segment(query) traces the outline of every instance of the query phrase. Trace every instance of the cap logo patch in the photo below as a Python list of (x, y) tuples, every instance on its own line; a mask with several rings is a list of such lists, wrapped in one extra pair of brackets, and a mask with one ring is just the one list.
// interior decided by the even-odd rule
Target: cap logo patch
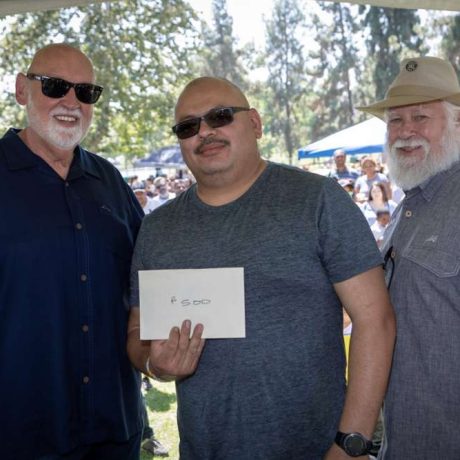
[(408, 61), (405, 67), (408, 72), (412, 72), (415, 71), (418, 66), (417, 62), (415, 61)]

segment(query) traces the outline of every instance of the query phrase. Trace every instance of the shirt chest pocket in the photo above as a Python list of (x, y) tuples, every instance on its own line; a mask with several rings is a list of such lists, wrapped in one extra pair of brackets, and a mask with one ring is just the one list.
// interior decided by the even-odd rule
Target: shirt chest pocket
[(403, 251), (403, 256), (409, 260), (428, 270), (440, 278), (445, 278), (455, 276), (459, 273), (460, 265), (460, 258), (456, 250), (448, 251), (435, 246), (436, 247), (427, 247), (409, 246)]

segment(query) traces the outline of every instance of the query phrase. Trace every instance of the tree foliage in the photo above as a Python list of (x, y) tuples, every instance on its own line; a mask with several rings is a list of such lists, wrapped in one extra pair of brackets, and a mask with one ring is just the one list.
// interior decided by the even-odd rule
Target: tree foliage
[(445, 31), (441, 45), (442, 52), (446, 59), (450, 61), (456, 70), (458, 76), (460, 79), (460, 14), (453, 16), (449, 17), (446, 22)]
[[(15, 53), (3, 53), (0, 67), (4, 74), (13, 75), (17, 72), (26, 70), (36, 49), (51, 42), (67, 42), (78, 46), (91, 57), (97, 74), (97, 82), (104, 87), (103, 95), (95, 108), (93, 127), (83, 143), (92, 150), (113, 155), (122, 153), (131, 156), (142, 156), (158, 144), (174, 142), (170, 132), (171, 118), (177, 84), (189, 78), (189, 57), (197, 39), (194, 26), (196, 17), (190, 6), (184, 0), (130, 0), (126, 1), (91, 4), (85, 7), (18, 15), (12, 21), (2, 39), (2, 49), (13, 49)], [(1, 101), (3, 114), (20, 114), (20, 110), (12, 111), (13, 97)], [(17, 115), (6, 121), (12, 124), (24, 121)]]
[[(285, 161), (293, 162), (297, 149), (326, 135), (360, 121), (364, 115), (354, 111), (354, 107), (383, 97), (398, 70), (401, 58), (428, 53), (432, 46), (435, 55), (442, 54), (460, 70), (460, 15), (434, 14), (420, 15), (417, 11), (310, 1), (304, 5), (304, 0), (275, 0), (271, 14), (265, 20), (266, 47), (259, 51), (253, 43), (240, 46), (234, 34), (234, 22), (228, 12), (227, 0), (212, 0), (213, 18), (211, 25), (200, 24), (188, 0), (121, 0), (114, 2), (98, 3), (87, 6), (17, 15), (1, 23), (0, 45), (4, 51), (0, 59), (0, 75), (3, 81), (13, 81), (17, 72), (26, 71), (36, 50), (48, 43), (65, 41), (78, 46), (92, 58), (97, 74), (97, 82), (105, 87), (102, 97), (96, 105), (93, 126), (83, 144), (91, 150), (111, 155), (142, 156), (153, 148), (177, 142), (171, 133), (173, 107), (179, 91), (190, 78), (205, 74), (227, 78), (242, 88), (251, 102), (261, 113), (264, 124), (264, 136), (260, 144), (263, 155)], [(0, 115), (4, 126), (25, 126), (24, 110), (15, 103), (14, 93), (0, 94)]]
[(310, 86), (314, 88), (315, 94), (313, 106), (314, 118), (311, 130), (312, 137), (316, 139), (335, 131), (351, 125), (355, 121), (354, 108), (355, 103), (354, 92), (360, 86), (362, 74), (360, 70), (361, 64), (358, 53), (357, 38), (359, 27), (350, 7), (339, 3), (320, 3), (322, 21), (319, 15), (314, 14), (312, 24), (315, 31), (316, 48), (310, 50), (309, 56), (314, 65), (309, 67), (309, 73), (313, 77)]
[(283, 137), (285, 148), (288, 155), (289, 163), (292, 163), (294, 152), (299, 143), (298, 132), (294, 126), (298, 118), (298, 113), (304, 92), (304, 81), (305, 71), (304, 48), (301, 38), (304, 32), (305, 18), (303, 13), (296, 0), (277, 0), (274, 4), (272, 19), (266, 21), (266, 65), (268, 72), (267, 82), (271, 90), (273, 105), (272, 103), (271, 132), (275, 134), (280, 133)]
[(362, 24), (368, 29), (366, 41), (369, 56), (374, 61), (373, 80), (375, 87), (375, 99), (382, 99), (389, 86), (399, 71), (399, 64), (405, 50), (409, 50), (418, 55), (423, 54), (426, 50), (423, 45), (424, 41), (420, 35), (420, 19), (416, 10), (386, 8), (378, 7), (367, 7), (361, 6), (359, 11), (363, 14)]
[(212, 27), (203, 24), (203, 47), (200, 53), (199, 59), (201, 63), (200, 73), (203, 75), (213, 76), (228, 79), (244, 90), (247, 86), (245, 79), (246, 71), (241, 62), (241, 58), (244, 53), (243, 49), (237, 49), (237, 41), (233, 33), (233, 19), (228, 12), (226, 0), (213, 0), (212, 4), (213, 20)]

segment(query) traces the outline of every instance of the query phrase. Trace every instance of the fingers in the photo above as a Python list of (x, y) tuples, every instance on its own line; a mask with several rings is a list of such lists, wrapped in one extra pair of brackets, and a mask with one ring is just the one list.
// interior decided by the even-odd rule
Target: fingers
[(164, 373), (180, 378), (193, 374), (195, 371), (205, 343), (205, 341), (202, 337), (204, 328), (202, 324), (196, 324), (191, 335), (191, 320), (185, 320), (180, 327), (173, 327), (170, 332), (168, 340), (153, 340), (151, 344), (150, 355), (151, 362), (160, 373), (160, 376)]
[(179, 343), (178, 345), (180, 350), (187, 352), (186, 351), (190, 343), (191, 321), (189, 320), (184, 320), (181, 326)]
[(190, 340), (189, 348), (191, 353), (196, 354), (196, 353), (200, 354), (206, 340), (202, 339), (202, 335), (204, 330), (204, 326), (201, 324), (197, 324), (194, 329), (192, 336)]

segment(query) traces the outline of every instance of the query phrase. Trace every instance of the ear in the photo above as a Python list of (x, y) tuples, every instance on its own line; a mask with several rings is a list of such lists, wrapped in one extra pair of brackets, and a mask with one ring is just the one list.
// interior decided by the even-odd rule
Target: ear
[(256, 136), (256, 140), (261, 138), (263, 133), (261, 117), (260, 116), (256, 109), (252, 108), (251, 108), (249, 112), (249, 116), (254, 132)]
[(455, 113), (455, 124), (458, 130), (459, 127), (460, 129), (460, 109), (457, 109)]
[(28, 91), (27, 78), (23, 73), (19, 73), (16, 78), (16, 80), (15, 93), (17, 102), (21, 105), (26, 105), (27, 103), (28, 95)]

